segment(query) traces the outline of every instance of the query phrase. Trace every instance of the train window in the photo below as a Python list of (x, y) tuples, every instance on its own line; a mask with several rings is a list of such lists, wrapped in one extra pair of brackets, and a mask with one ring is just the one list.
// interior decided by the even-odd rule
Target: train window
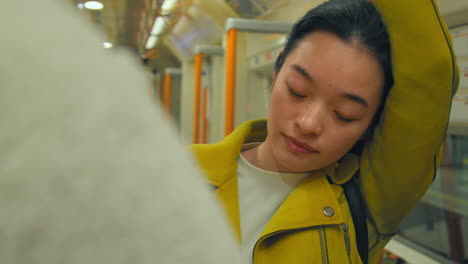
[(399, 235), (414, 245), (445, 259), (461, 263), (468, 261), (468, 25), (450, 29), (453, 40), (454, 47), (460, 72), (460, 84), (453, 101), (448, 132), (445, 140), (441, 165), (436, 177), (431, 187), (419, 203), (402, 224)]

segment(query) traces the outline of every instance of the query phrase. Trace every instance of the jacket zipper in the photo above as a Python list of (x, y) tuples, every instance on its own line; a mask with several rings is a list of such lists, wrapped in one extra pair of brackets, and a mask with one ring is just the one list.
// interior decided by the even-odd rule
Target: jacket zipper
[[(330, 226), (337, 226), (335, 225), (322, 225), (318, 226), (308, 227), (303, 228), (291, 229), (281, 230), (271, 233), (265, 235), (258, 240), (254, 246), (252, 254), (252, 263), (255, 263), (255, 250), (259, 243), (267, 238), (271, 237), (278, 234), (285, 232), (297, 231), (302, 230), (309, 230), (317, 229), (319, 233), (320, 243), (322, 262), (322, 264), (329, 264), (328, 253), (328, 245), (326, 241), (325, 227)], [(349, 252), (348, 254), (348, 259), (349, 257)]]
[(320, 246), (321, 250), (322, 264), (329, 264), (328, 253), (327, 243), (326, 238), (325, 228), (326, 227), (322, 226), (318, 229), (320, 240)]
[(348, 225), (346, 224), (342, 224), (340, 225), (343, 231), (344, 235), (344, 236), (346, 247), (347, 253), (349, 257), (350, 254), (350, 238), (348, 230)]
[(349, 234), (348, 225), (346, 224), (340, 224), (341, 227), (343, 231), (344, 235), (345, 242), (348, 258), (350, 264), (352, 263), (351, 260), (350, 256), (351, 248), (350, 238)]

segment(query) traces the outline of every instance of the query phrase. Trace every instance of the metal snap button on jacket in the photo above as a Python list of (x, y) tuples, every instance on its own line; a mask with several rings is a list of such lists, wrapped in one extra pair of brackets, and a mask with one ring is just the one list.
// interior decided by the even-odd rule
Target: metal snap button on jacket
[(323, 210), (323, 212), (326, 216), (330, 217), (334, 216), (335, 212), (333, 208), (329, 207), (325, 207)]

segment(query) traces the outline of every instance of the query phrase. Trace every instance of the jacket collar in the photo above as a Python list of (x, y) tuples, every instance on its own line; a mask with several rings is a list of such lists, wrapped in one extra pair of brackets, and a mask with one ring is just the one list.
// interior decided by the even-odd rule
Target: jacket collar
[(230, 180), (237, 175), (237, 159), (244, 143), (257, 142), (263, 142), (266, 137), (266, 120), (253, 120), (244, 123), (222, 140), (216, 144), (196, 145), (192, 145), (191, 148), (195, 155), (201, 167), (208, 177), (209, 183), (218, 188)]
[[(335, 225), (343, 223), (344, 220), (340, 205), (332, 188), (326, 177), (324, 170), (314, 173), (305, 179), (294, 189), (276, 212), (262, 233), (261, 237), (281, 231), (298, 229), (326, 225)], [(331, 208), (334, 213), (332, 216), (325, 214), (325, 208)]]
[(243, 144), (250, 142), (261, 142), (265, 140), (266, 136), (266, 121), (249, 121), (241, 125), (234, 131), (218, 143), (214, 144), (198, 145), (192, 145), (191, 148), (195, 155), (200, 166), (206, 174), (209, 182), (216, 190), (216, 194), (223, 206), (230, 222), (239, 241), (241, 238), (238, 194), (237, 175), (237, 160)]

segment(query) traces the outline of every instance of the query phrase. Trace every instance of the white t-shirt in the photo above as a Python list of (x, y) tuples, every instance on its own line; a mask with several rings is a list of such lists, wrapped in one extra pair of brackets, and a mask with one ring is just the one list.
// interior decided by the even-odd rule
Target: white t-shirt
[[(252, 263), (252, 257), (254, 247), (265, 227), (276, 211), (294, 188), (308, 174), (304, 173), (297, 174), (289, 173), (282, 173), (267, 171), (254, 166), (240, 155), (238, 162), (238, 187), (242, 244), (241, 249), (242, 263)], [(248, 144), (247, 148), (252, 148), (252, 144)], [(253, 147), (259, 144), (255, 143)]]

